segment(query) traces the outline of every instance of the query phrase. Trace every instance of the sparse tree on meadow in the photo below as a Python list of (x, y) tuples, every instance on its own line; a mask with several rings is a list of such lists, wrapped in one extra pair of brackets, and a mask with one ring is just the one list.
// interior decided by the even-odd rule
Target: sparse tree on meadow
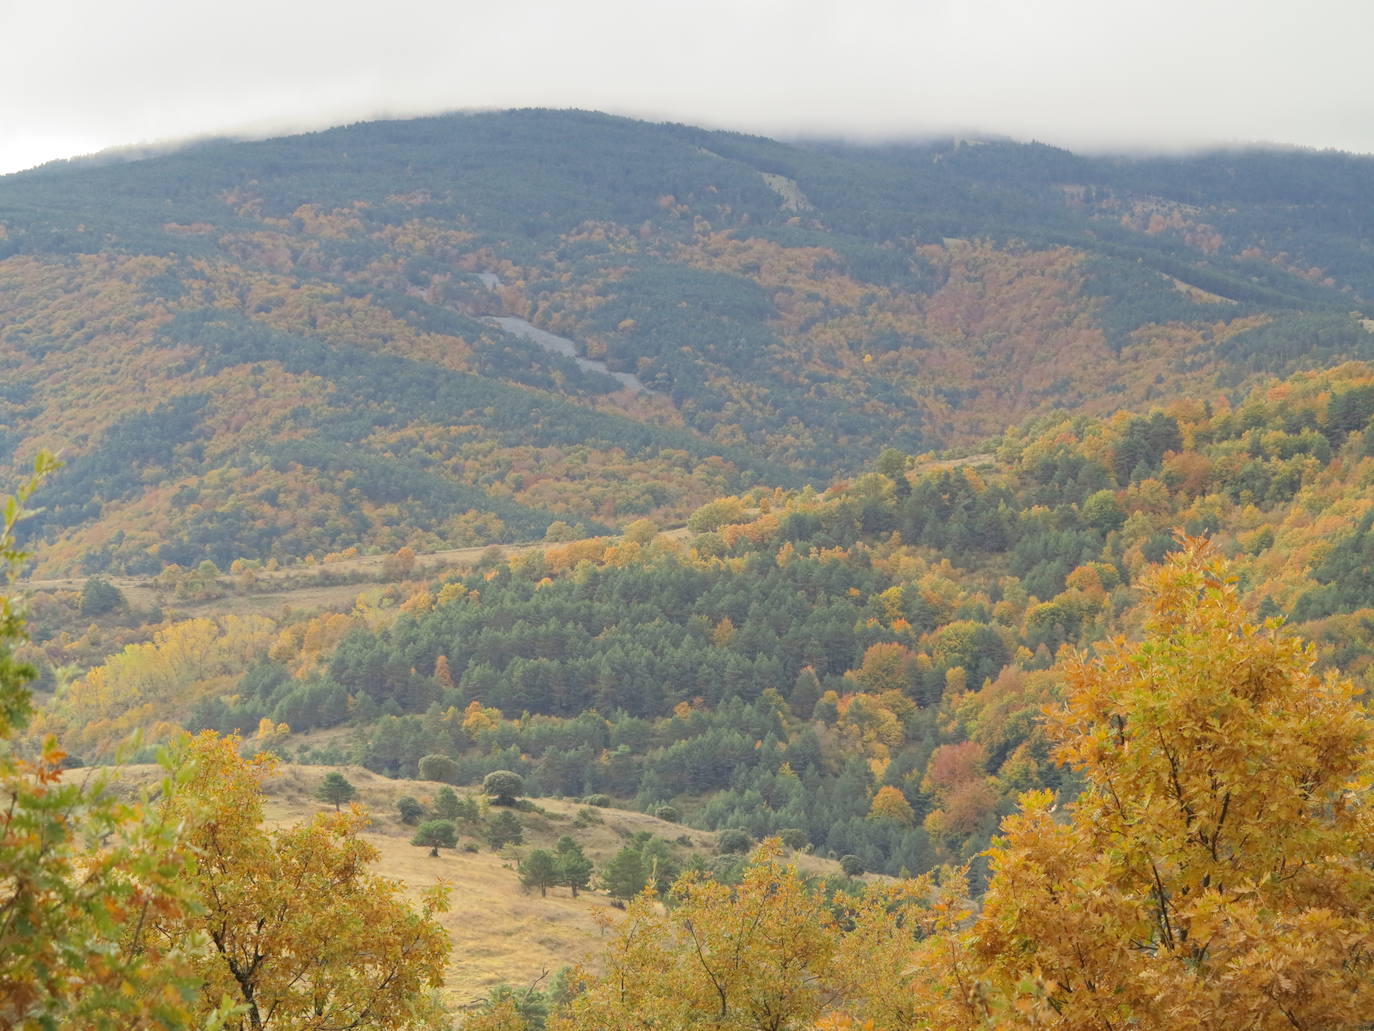
[(580, 890), (584, 889), (589, 885), (594, 866), (592, 860), (586, 857), (581, 847), (569, 836), (564, 835), (558, 842), (555, 857), (559, 884), (569, 887), (573, 897), (577, 897)]
[(639, 851), (629, 846), (625, 846), (603, 867), (601, 876), (604, 887), (613, 898), (628, 900), (636, 896), (643, 891), (648, 882), (648, 876), (643, 859)]
[(451, 821), (443, 819), (425, 820), (420, 824), (411, 840), (412, 845), (431, 848), (431, 857), (439, 856), (439, 848), (454, 848), (457, 844), (457, 834), (455, 826)]
[(437, 791), (434, 797), (431, 808), (436, 818), (457, 823), (462, 818), (463, 812), (462, 803), (452, 788), (445, 786)]
[(518, 819), (510, 810), (501, 810), (488, 823), (486, 831), (487, 840), (493, 850), (499, 850), (507, 844), (519, 844), (523, 839), (523, 829)]
[(559, 883), (557, 864), (553, 854), (544, 849), (536, 849), (531, 851), (519, 865), (519, 873), (522, 886), (526, 888), (537, 888), (540, 892), (541, 897), (546, 897), (548, 888)]
[(316, 793), (317, 799), (328, 804), (332, 804), (338, 812), (343, 803), (351, 802), (357, 795), (356, 787), (337, 771), (330, 771), (323, 779)]
[(513, 806), (518, 798), (525, 790), (523, 778), (517, 773), (507, 770), (498, 770), (487, 774), (483, 781), (483, 793), (493, 797), (493, 805)]

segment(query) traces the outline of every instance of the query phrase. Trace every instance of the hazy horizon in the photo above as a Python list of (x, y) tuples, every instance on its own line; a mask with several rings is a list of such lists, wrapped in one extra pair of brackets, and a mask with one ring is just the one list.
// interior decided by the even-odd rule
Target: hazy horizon
[(1074, 0), (702, 0), (690, 5), (649, 0), (511, 1), (501, 6), (397, 0), (383, 19), (363, 0), (242, 1), (235, 6), (142, 0), (112, 7), (79, 0), (51, 0), (0, 9), (0, 33), (16, 44), (0, 73), (0, 173), (116, 147), (169, 147), (204, 137), (267, 137), (381, 118), (524, 107), (576, 108), (789, 138), (905, 139), (954, 134), (1032, 139), (1084, 153), (1162, 152), (1261, 145), (1374, 153), (1374, 76), (1366, 50), (1374, 28), (1374, 6), (1362, 0), (1316, 0), (1301, 10), (1272, 0), (1161, 0), (1108, 4)]
[[(941, 139), (962, 138), (1045, 144), (1085, 156), (1170, 157), (1229, 150), (1329, 151), (1374, 157), (1374, 151), (1356, 151), (1271, 140), (1221, 140), (1188, 144), (1090, 145), (1073, 146), (1031, 136), (1020, 137), (971, 127), (907, 132), (841, 133), (802, 128), (791, 131), (768, 131), (644, 113), (620, 112), (602, 109), (550, 107), (550, 111), (587, 111), (653, 123), (680, 123), (704, 129), (736, 132), (768, 138), (787, 143), (844, 143), (860, 145), (918, 144)], [(494, 113), (522, 108), (473, 108), (395, 114), (384, 112), (357, 118), (267, 129), (244, 127), (238, 131), (210, 132), (174, 139), (144, 140), (108, 146), (99, 150), (53, 156), (23, 167), (0, 171), (0, 176), (32, 170), (51, 163), (114, 160), (132, 161), (171, 154), (188, 147), (211, 142), (247, 142), (283, 138), (373, 122)]]

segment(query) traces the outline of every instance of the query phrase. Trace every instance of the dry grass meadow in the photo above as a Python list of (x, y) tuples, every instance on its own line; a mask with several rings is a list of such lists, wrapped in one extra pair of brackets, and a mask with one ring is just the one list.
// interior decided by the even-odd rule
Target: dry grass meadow
[(602, 891), (581, 892), (575, 900), (566, 888), (550, 888), (547, 898), (521, 890), (516, 869), (520, 854), (532, 848), (551, 848), (562, 835), (571, 834), (599, 867), (623, 846), (624, 839), (642, 829), (672, 840), (686, 833), (696, 848), (712, 848), (715, 835), (663, 822), (644, 814), (610, 809), (592, 810), (603, 822), (573, 827), (580, 805), (559, 800), (535, 799), (536, 810), (517, 812), (525, 831), (524, 843), (496, 854), (482, 842), (476, 852), (465, 851), (462, 846), (477, 839), (464, 834), (458, 850), (442, 850), (439, 858), (429, 856), (429, 849), (408, 844), (414, 829), (399, 822), (395, 802), (407, 794), (426, 802), (442, 785), (434, 782), (389, 779), (356, 766), (337, 767), (286, 765), (266, 786), (268, 820), (282, 824), (303, 820), (326, 807), (313, 797), (325, 773), (338, 769), (358, 790), (357, 802), (374, 817), (366, 837), (380, 852), (378, 873), (401, 882), (416, 895), (443, 879), (451, 886), (451, 910), (440, 918), (454, 943), (444, 992), (453, 1006), (469, 1006), (501, 981), (528, 985), (543, 975), (572, 964), (594, 965), (605, 935), (597, 916), (614, 916), (610, 898)]
[[(207, 601), (188, 601), (176, 598), (158, 586), (154, 578), (145, 576), (113, 576), (105, 578), (122, 593), (131, 608), (145, 610), (163, 608), (173, 618), (255, 613), (273, 616), (287, 610), (306, 613), (349, 610), (361, 593), (394, 583), (383, 571), (388, 556), (379, 554), (344, 558), (319, 564), (296, 564), (277, 570), (257, 570), (252, 587), (243, 587), (231, 574), (220, 577), (226, 593)], [(454, 549), (417, 554), (415, 567), (405, 578), (411, 585), (455, 571), (466, 569), (493, 555), (507, 560), (525, 553), (562, 545), (535, 542)], [(64, 577), (24, 580), (22, 586), (29, 592), (81, 591), (88, 577)], [(661, 531), (664, 537), (681, 540), (689, 536), (685, 526)]]
[[(314, 798), (321, 781), (331, 771), (341, 772), (359, 791), (356, 800), (373, 818), (365, 837), (380, 852), (376, 873), (401, 883), (414, 898), (441, 880), (450, 886), (451, 909), (440, 918), (454, 945), (444, 987), (445, 1002), (455, 1010), (471, 1007), (502, 981), (525, 986), (565, 966), (581, 964), (594, 970), (607, 933), (605, 922), (619, 916), (607, 894), (594, 888), (573, 899), (566, 888), (552, 888), (546, 897), (521, 890), (516, 869), (520, 856), (531, 848), (551, 848), (564, 833), (573, 836), (599, 868), (636, 832), (648, 831), (675, 844), (679, 858), (685, 861), (693, 851), (714, 852), (716, 834), (662, 821), (646, 814), (609, 808), (588, 809), (575, 802), (543, 798), (530, 801), (532, 808), (517, 812), (525, 831), (524, 843), (497, 853), (468, 833), (462, 836), (459, 847), (431, 858), (429, 849), (409, 844), (414, 829), (400, 822), (395, 803), (407, 794), (426, 802), (442, 785), (436, 782), (391, 779), (357, 766), (318, 766), (283, 763), (264, 786), (265, 813), (269, 824), (281, 826), (308, 819), (329, 807)], [(122, 767), (117, 780), (129, 784), (153, 784), (161, 772), (156, 767)], [(793, 860), (808, 872), (825, 875), (839, 871), (837, 863), (799, 854)], [(67, 776), (82, 778), (92, 771), (73, 770)], [(464, 850), (469, 841), (478, 845), (478, 851)]]

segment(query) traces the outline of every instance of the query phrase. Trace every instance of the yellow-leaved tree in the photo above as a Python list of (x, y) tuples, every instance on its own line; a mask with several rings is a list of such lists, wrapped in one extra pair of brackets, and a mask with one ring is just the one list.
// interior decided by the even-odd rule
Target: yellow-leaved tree
[(193, 959), (206, 1011), (226, 997), (240, 1008), (236, 1027), (282, 1031), (400, 1031), (445, 1026), (433, 992), (441, 983), (450, 942), (433, 915), (445, 907), (444, 890), (427, 893), (418, 912), (402, 897), (400, 885), (371, 873), (377, 850), (359, 835), (367, 820), (360, 810), (321, 813), (308, 823), (271, 830), (264, 828), (260, 786), (275, 764), (270, 756), (241, 757), (238, 739), (205, 732), (188, 741), (177, 758), (182, 772), (164, 805), (164, 812), (182, 826), (182, 844), (197, 858), (192, 884), (201, 904), (195, 912), (177, 911), (154, 926), (168, 942), (202, 935), (210, 944)]
[(1064, 818), (1045, 791), (1028, 794), (991, 851), (992, 875), (982, 914), (966, 940), (968, 952), (949, 963), (945, 997), (954, 1026), (1083, 1029), (1151, 1028), (1160, 1031), (1367, 1028), (1374, 1009), (1374, 814), (1371, 810), (1371, 720), (1350, 680), (1315, 671), (1313, 650), (1276, 624), (1256, 625), (1248, 616), (1228, 569), (1202, 541), (1191, 540), (1147, 581), (1149, 614), (1142, 642), (1114, 641), (1096, 661), (1080, 658), (1067, 665), (1067, 702), (1048, 721), (1059, 759), (1081, 770), (1088, 786)]
[[(218, 1028), (225, 1015), (215, 998), (198, 1005), (194, 956), (205, 941), (194, 934), (168, 938), (151, 933), (151, 921), (184, 918), (197, 903), (189, 884), (189, 858), (178, 844), (176, 824), (142, 803), (123, 801), (108, 791), (101, 777), (63, 778), (63, 754), (50, 737), (37, 757), (26, 758), (15, 749), (15, 737), (26, 729), (32, 710), (28, 684), (36, 671), (14, 655), (26, 632), (22, 608), (9, 590), (0, 592), (0, 1028), (64, 1028), (118, 1031), (158, 1028)], [(40, 455), (33, 479), (0, 509), (0, 569), (11, 581), (24, 557), (13, 545), (12, 529), (24, 513), (24, 501), (55, 462)]]
[[(959, 879), (939, 890), (931, 877), (871, 886), (863, 895), (831, 897), (810, 889), (795, 867), (779, 861), (780, 845), (765, 841), (734, 887), (694, 873), (683, 876), (672, 888), (673, 905), (666, 909), (648, 892), (633, 900), (603, 958), (604, 974), (583, 978), (581, 991), (564, 1012), (549, 1022), (551, 1031), (597, 1031), (626, 1028), (704, 1028), (737, 1031), (799, 1031), (820, 1025), (837, 1028), (850, 1026), (851, 1016), (871, 1031), (906, 1031), (918, 1016), (917, 975), (923, 938), (950, 921), (944, 898), (962, 896), (965, 886)], [(508, 1031), (520, 1023), (509, 1007), (469, 1023), (475, 1031)]]
[[(398, 886), (368, 872), (376, 853), (358, 834), (366, 820), (359, 812), (329, 813), (304, 826), (265, 830), (259, 786), (272, 761), (241, 759), (235, 739), (203, 734), (169, 757), (159, 803), (122, 801), (101, 776), (75, 781), (62, 772), (64, 756), (50, 736), (37, 759), (20, 756), (13, 743), (33, 714), (27, 684), (36, 672), (13, 654), (25, 631), (22, 609), (8, 591), (0, 592), (0, 1029), (135, 1031), (167, 1028), (395, 1031), (441, 1026), (442, 1019), (429, 991), (440, 983), (449, 942), (432, 915), (443, 903), (443, 892), (429, 894), (418, 912), (402, 898)], [(40, 456), (33, 481), (0, 508), (0, 571), (12, 578), (24, 556), (14, 548), (12, 532), (30, 492), (55, 463)]]

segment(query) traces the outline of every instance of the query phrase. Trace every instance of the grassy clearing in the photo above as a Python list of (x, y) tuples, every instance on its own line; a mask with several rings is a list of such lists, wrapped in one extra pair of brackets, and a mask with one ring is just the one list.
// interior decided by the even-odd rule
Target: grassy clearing
[[(671, 840), (687, 834), (696, 849), (713, 849), (714, 834), (686, 829), (643, 814), (608, 809), (595, 811), (603, 822), (573, 827), (581, 805), (557, 800), (537, 799), (537, 810), (517, 812), (525, 831), (525, 843), (496, 853), (469, 833), (463, 834), (459, 848), (431, 858), (428, 849), (408, 844), (414, 829), (400, 822), (395, 803), (406, 794), (427, 801), (443, 785), (433, 782), (389, 779), (355, 766), (337, 767), (285, 765), (266, 787), (268, 820), (281, 824), (299, 821), (326, 807), (313, 797), (326, 772), (337, 769), (358, 789), (358, 802), (374, 817), (367, 838), (380, 852), (379, 873), (402, 883), (416, 895), (441, 879), (450, 884), (452, 908), (441, 920), (455, 944), (444, 990), (453, 1006), (469, 1006), (502, 980), (524, 985), (563, 966), (578, 963), (594, 965), (604, 936), (597, 918), (612, 908), (610, 898), (602, 891), (582, 892), (575, 900), (565, 888), (552, 888), (546, 898), (522, 892), (516, 870), (521, 854), (533, 848), (551, 848), (562, 834), (571, 834), (600, 868), (633, 833), (644, 829)], [(479, 852), (463, 851), (468, 841), (478, 843)]]
[[(602, 921), (617, 916), (608, 894), (594, 888), (573, 899), (566, 888), (550, 888), (547, 898), (521, 890), (516, 868), (522, 854), (533, 848), (552, 848), (562, 834), (572, 835), (599, 869), (637, 832), (648, 831), (673, 843), (679, 859), (685, 862), (696, 851), (714, 855), (716, 834), (662, 821), (646, 814), (609, 808), (588, 810), (576, 802), (553, 799), (530, 800), (532, 808), (516, 811), (525, 831), (525, 843), (495, 853), (469, 831), (462, 835), (459, 848), (431, 858), (428, 848), (409, 845), (414, 829), (400, 822), (395, 803), (407, 794), (426, 802), (442, 785), (436, 782), (391, 779), (357, 766), (309, 766), (283, 763), (264, 786), (266, 819), (275, 826), (290, 825), (329, 808), (314, 797), (321, 781), (331, 770), (340, 772), (357, 788), (357, 802), (373, 817), (365, 837), (379, 851), (378, 874), (400, 882), (414, 898), (440, 880), (450, 885), (452, 909), (440, 918), (454, 945), (443, 991), (447, 1004), (458, 1009), (473, 1006), (497, 983), (527, 984), (566, 965), (582, 964), (595, 969), (607, 933)], [(118, 782), (132, 786), (154, 784), (161, 772), (153, 766), (133, 766), (120, 769)], [(837, 863), (799, 854), (793, 858), (804, 871), (825, 876), (839, 871)], [(83, 778), (89, 770), (73, 770), (67, 776)], [(478, 851), (464, 851), (464, 844), (478, 843)]]
[[(362, 593), (380, 586), (390, 586), (396, 582), (386, 576), (383, 567), (388, 555), (367, 555), (334, 560), (322, 564), (294, 565), (278, 570), (255, 570), (253, 586), (242, 586), (228, 573), (220, 579), (223, 595), (206, 601), (189, 601), (175, 597), (151, 577), (118, 576), (102, 577), (121, 591), (131, 609), (146, 611), (161, 609), (177, 618), (255, 613), (274, 616), (288, 609), (304, 613), (349, 610)], [(491, 556), (509, 559), (525, 553), (566, 545), (545, 542), (480, 546), (417, 554), (414, 567), (404, 581), (414, 586), (447, 573), (466, 569)], [(27, 593), (81, 591), (88, 577), (25, 580), (22, 585)], [(681, 527), (663, 531), (663, 536), (680, 540), (689, 534)]]

